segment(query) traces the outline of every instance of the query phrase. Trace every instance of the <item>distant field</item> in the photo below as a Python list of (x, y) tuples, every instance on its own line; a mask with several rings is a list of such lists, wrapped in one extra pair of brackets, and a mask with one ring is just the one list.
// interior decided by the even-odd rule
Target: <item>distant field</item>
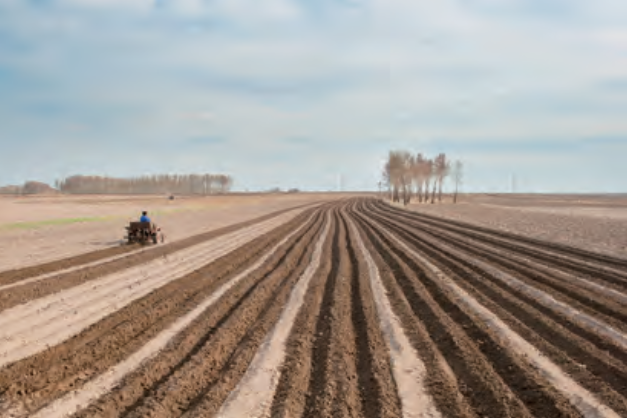
[(452, 204), (450, 196), (445, 196), (442, 204), (418, 204), (415, 200), (406, 208), (422, 213), (457, 220), (541, 239), (607, 253), (616, 256), (627, 257), (627, 196), (618, 194), (607, 195), (511, 194), (468, 194), (459, 196), (458, 204)]
[(147, 210), (154, 221), (163, 228), (169, 242), (195, 234), (239, 222), (274, 211), (318, 201), (341, 198), (348, 195), (316, 193), (298, 193), (294, 194), (253, 194), (221, 195), (202, 197), (178, 197), (171, 202), (166, 196), (95, 196), (91, 195), (31, 196), (18, 197), (5, 195), (0, 198), (0, 271), (40, 263), (87, 252), (119, 246), (125, 232), (124, 228), (129, 221), (138, 219), (142, 210)]
[[(193, 212), (193, 222), (227, 212), (230, 226), (175, 243), (140, 249), (133, 246), (103, 255), (101, 251), (0, 274), (0, 416), (41, 418), (142, 417), (165, 418), (217, 417), (224, 418), (257, 417), (516, 417), (627, 418), (627, 260), (410, 211), (372, 199), (356, 198), (268, 213), (279, 199), (257, 202), (257, 208), (265, 208), (264, 216), (233, 225), (238, 205), (221, 212)], [(544, 213), (506, 208), (504, 212), (548, 230), (555, 218), (524, 218), (526, 214), (550, 216)], [(495, 214), (496, 206), (465, 203), (455, 209), (472, 207)], [(423, 205), (441, 212), (454, 205)]]

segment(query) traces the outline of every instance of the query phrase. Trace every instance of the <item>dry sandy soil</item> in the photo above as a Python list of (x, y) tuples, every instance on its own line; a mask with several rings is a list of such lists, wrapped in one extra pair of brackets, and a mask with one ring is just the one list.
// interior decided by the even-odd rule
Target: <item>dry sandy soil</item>
[(143, 254), (121, 254), (93, 261), (88, 253), (75, 259), (0, 274), (0, 416), (7, 417), (271, 417), (627, 417), (627, 260), (407, 211), (370, 198), (353, 198), (276, 212), (239, 224), (147, 249)]
[(420, 204), (412, 202), (407, 209), (430, 215), (452, 219), (549, 241), (556, 242), (627, 258), (627, 195), (506, 195), (477, 195), (461, 195), (457, 205), (452, 204), (449, 196), (444, 196), (442, 204)]
[(0, 271), (47, 262), (78, 254), (119, 247), (125, 232), (124, 228), (130, 220), (137, 220), (142, 210), (148, 210), (153, 221), (162, 227), (169, 242), (263, 215), (277, 210), (337, 197), (333, 195), (300, 193), (291, 195), (244, 195), (214, 196), (203, 198), (180, 197), (171, 202), (164, 197), (145, 196), (54, 196), (0, 197)]

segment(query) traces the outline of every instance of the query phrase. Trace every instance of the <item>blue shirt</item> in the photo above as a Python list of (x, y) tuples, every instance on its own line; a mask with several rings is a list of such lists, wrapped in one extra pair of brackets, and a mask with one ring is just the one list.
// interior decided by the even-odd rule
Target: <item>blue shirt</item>
[(151, 222), (149, 217), (145, 215), (142, 215), (140, 219), (140, 222)]

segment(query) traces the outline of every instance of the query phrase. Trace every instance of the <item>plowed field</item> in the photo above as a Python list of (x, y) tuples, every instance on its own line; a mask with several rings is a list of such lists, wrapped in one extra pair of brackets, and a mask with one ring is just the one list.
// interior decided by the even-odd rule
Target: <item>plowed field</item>
[(0, 274), (0, 416), (7, 417), (361, 417), (627, 417), (627, 260), (401, 210), (374, 199), (355, 198), (278, 212), (252, 221), (155, 248), (111, 250)]

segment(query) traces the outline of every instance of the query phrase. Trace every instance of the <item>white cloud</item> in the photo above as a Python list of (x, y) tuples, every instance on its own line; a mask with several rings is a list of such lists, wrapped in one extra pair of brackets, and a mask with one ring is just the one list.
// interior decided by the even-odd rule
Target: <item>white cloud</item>
[[(418, 2), (407, 0), (375, 0), (361, 5), (361, 13), (340, 13), (315, 21), (298, 3), (287, 0), (256, 1), (240, 0), (174, 0), (164, 7), (164, 11), (136, 21), (106, 20), (124, 7), (147, 10), (153, 1), (62, 0), (64, 9), (47, 12), (28, 11), (28, 19), (20, 20), (17, 10), (11, 21), (0, 21), (31, 48), (0, 53), (0, 64), (45, 82), (43, 87), (22, 89), (12, 102), (60, 101), (76, 108), (129, 109), (130, 115), (109, 116), (118, 123), (103, 124), (102, 135), (124, 136), (145, 144), (173, 142), (188, 135), (227, 138), (234, 147), (256, 153), (288, 149), (281, 140), (296, 137), (317, 140), (319, 153), (329, 144), (358, 145), (365, 141), (378, 150), (393, 144), (431, 143), (441, 137), (466, 141), (492, 139), (520, 141), (530, 138), (550, 138), (564, 141), (583, 136), (618, 135), (627, 131), (622, 109), (627, 109), (626, 99), (617, 93), (597, 91), (598, 84), (627, 75), (624, 26), (616, 24), (610, 29), (567, 21), (533, 21), (481, 13), (458, 1)], [(590, 102), (615, 112), (571, 111), (558, 105), (570, 98), (574, 102)], [(195, 22), (207, 22), (207, 28), (191, 34), (185, 30), (191, 18)], [(66, 122), (89, 126), (91, 117)], [(107, 7), (114, 12), (101, 14), (102, 7)], [(281, 94), (271, 94), (274, 85)], [(556, 103), (552, 109), (544, 102)]]
[(257, 25), (261, 23), (290, 22), (298, 21), (302, 16), (302, 12), (295, 1), (289, 0), (266, 0), (262, 1), (254, 0), (213, 0), (210, 4), (210, 9), (212, 16), (222, 18), (234, 23), (245, 25)]
[(139, 11), (150, 11), (154, 6), (155, 0), (56, 0), (56, 3), (63, 6), (69, 6), (85, 8), (108, 8), (129, 9)]

